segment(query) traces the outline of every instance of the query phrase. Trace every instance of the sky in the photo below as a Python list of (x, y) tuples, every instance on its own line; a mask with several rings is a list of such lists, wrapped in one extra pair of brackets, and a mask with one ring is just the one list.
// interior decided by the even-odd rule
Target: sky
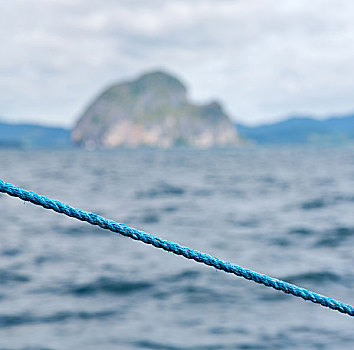
[(115, 0), (0, 0), (0, 118), (14, 122), (36, 122), (51, 125), (71, 126), (94, 97), (111, 83), (134, 79), (146, 71), (163, 69), (175, 75), (185, 83), (194, 102), (205, 103), (214, 100), (220, 101), (233, 120), (250, 125), (268, 123), (294, 115), (304, 114), (320, 118), (354, 112), (354, 1), (344, 0)]

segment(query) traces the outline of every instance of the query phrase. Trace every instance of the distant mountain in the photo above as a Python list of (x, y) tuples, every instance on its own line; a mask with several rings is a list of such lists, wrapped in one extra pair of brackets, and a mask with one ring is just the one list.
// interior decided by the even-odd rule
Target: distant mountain
[(0, 147), (21, 148), (66, 148), (71, 147), (70, 134), (70, 130), (62, 128), (50, 127), (28, 124), (12, 124), (4, 122), (0, 122)]
[(354, 115), (346, 115), (348, 116), (335, 117), (324, 120), (316, 120), (311, 118), (299, 117), (295, 117), (276, 123), (252, 127), (245, 126), (240, 124), (236, 124), (240, 135), (242, 138), (253, 141), (259, 144), (298, 144), (319, 143), (336, 144), (341, 143), (354, 142)]
[(239, 144), (239, 139), (236, 129), (219, 103), (214, 102), (204, 105), (196, 105), (189, 101), (186, 88), (178, 79), (164, 72), (157, 71), (144, 74), (135, 80), (113, 85), (101, 93), (89, 106), (78, 121), (72, 132), (72, 139), (76, 144), (88, 147), (95, 147), (112, 148), (121, 146), (132, 148), (142, 146), (146, 146), (166, 148), (181, 145), (199, 147), (225, 146)]

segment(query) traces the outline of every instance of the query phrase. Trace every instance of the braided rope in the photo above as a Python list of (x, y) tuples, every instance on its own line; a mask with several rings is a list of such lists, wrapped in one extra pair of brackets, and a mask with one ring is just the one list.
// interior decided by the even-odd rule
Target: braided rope
[(209, 255), (160, 238), (154, 235), (129, 227), (124, 224), (107, 219), (101, 216), (72, 207), (59, 201), (50, 199), (46, 197), (10, 184), (5, 182), (0, 179), (0, 192), (10, 195), (54, 211), (100, 227), (122, 235), (145, 243), (164, 250), (207, 265), (244, 278), (275, 289), (321, 305), (354, 317), (354, 307), (344, 303), (297, 286), (253, 271)]

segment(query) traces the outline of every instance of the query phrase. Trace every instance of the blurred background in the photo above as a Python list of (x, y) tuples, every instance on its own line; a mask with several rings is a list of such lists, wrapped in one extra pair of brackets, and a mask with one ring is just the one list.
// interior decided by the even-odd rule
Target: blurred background
[[(144, 1), (16, 0), (0, 2), (0, 175), (1, 179), (246, 267), (293, 283), (354, 305), (353, 293), (354, 193), (354, 3), (349, 1), (247, 0)], [(166, 253), (0, 194), (0, 349), (296, 349), (352, 349), (354, 338), (350, 317)]]

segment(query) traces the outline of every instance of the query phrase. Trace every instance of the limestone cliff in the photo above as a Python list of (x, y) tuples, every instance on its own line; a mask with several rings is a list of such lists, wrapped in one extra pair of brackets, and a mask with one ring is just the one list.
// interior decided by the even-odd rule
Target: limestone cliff
[(204, 105), (196, 105), (188, 100), (185, 86), (174, 77), (163, 72), (153, 72), (141, 76), (136, 80), (111, 86), (93, 101), (80, 118), (72, 131), (72, 140), (77, 144), (89, 147), (97, 147), (112, 148), (120, 146), (132, 148), (142, 146), (146, 146), (166, 148), (179, 145), (193, 146), (203, 148), (215, 146), (228, 146), (237, 144), (239, 140), (236, 129), (229, 118), (218, 103), (214, 102)]

